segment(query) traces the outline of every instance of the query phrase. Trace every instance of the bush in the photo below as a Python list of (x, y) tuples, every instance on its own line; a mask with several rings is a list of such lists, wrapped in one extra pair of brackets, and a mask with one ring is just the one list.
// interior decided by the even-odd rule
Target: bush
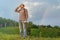
[(59, 35), (60, 32), (59, 29), (51, 28), (40, 28), (42, 38), (43, 37), (59, 37), (60, 33)]
[(30, 36), (39, 37), (49, 37), (53, 38), (54, 37), (60, 37), (60, 33), (59, 29), (51, 28), (37, 28), (39, 29), (32, 28), (30, 31)]
[(38, 29), (31, 29), (30, 35), (35, 37), (39, 37), (40, 35), (40, 30)]

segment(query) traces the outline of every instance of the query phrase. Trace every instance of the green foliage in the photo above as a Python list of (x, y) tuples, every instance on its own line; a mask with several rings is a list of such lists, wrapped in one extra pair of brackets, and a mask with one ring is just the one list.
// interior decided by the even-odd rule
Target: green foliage
[(27, 28), (28, 26), (27, 30), (28, 28), (27, 33), (28, 31), (30, 36), (39, 37), (39, 36), (42, 37), (60, 37), (60, 27), (59, 26), (55, 26), (53, 27), (49, 25), (36, 25), (32, 23), (30, 25), (28, 22), (27, 26), (28, 24)]
[(43, 37), (57, 37), (58, 34), (56, 30), (51, 28), (42, 28), (41, 35)]
[(31, 29), (30, 36), (39, 37), (40, 35), (40, 30), (36, 29)]
[(31, 22), (28, 22), (27, 25), (27, 34), (30, 35), (31, 35), (32, 32), (31, 31), (32, 28), (37, 29), (39, 27)]
[[(13, 26), (12, 27), (6, 27), (6, 28), (4, 27), (4, 28), (0, 28), (0, 40), (60, 40), (60, 38), (44, 38), (44, 37), (31, 37), (34, 36), (34, 35), (37, 36), (38, 35), (32, 34), (32, 36), (27, 36), (27, 38), (25, 39), (24, 38), (20, 38), (20, 35), (19, 35), (19, 28), (18, 27), (13, 27)], [(30, 33), (32, 33), (35, 32), (37, 34), (37, 32), (39, 33), (39, 30), (37, 29), (35, 30), (35, 29), (31, 29), (31, 31), (33, 30), (33, 32)], [(58, 29), (57, 30), (58, 31)], [(37, 30), (37, 32), (36, 31)], [(41, 28), (42, 29), (42, 28)], [(42, 31), (42, 30), (41, 30)], [(40, 35), (40, 34), (39, 35)]]

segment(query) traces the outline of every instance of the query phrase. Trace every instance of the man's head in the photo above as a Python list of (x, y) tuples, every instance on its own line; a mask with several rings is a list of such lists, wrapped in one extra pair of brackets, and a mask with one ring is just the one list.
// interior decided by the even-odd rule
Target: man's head
[(25, 6), (26, 5), (22, 4), (21, 3), (20, 8), (24, 8)]

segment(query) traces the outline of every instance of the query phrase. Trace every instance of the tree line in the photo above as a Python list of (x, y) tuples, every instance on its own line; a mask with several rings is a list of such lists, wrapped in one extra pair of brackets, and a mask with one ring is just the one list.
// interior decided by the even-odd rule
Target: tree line
[(0, 27), (4, 27), (11, 26), (17, 26), (18, 24), (19, 23), (13, 20), (0, 17)]

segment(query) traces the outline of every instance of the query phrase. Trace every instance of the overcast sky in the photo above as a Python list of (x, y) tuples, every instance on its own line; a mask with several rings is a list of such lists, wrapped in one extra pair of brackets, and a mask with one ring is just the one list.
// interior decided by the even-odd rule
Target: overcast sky
[(46, 25), (56, 25), (60, 26), (60, 0), (0, 0), (0, 17), (7, 18), (8, 19), (12, 19), (18, 21), (18, 14), (14, 12), (15, 8), (22, 3), (24, 3), (26, 8), (27, 8), (29, 13), (28, 12), (29, 16), (28, 21), (31, 21), (35, 24), (43, 25), (41, 24)]

